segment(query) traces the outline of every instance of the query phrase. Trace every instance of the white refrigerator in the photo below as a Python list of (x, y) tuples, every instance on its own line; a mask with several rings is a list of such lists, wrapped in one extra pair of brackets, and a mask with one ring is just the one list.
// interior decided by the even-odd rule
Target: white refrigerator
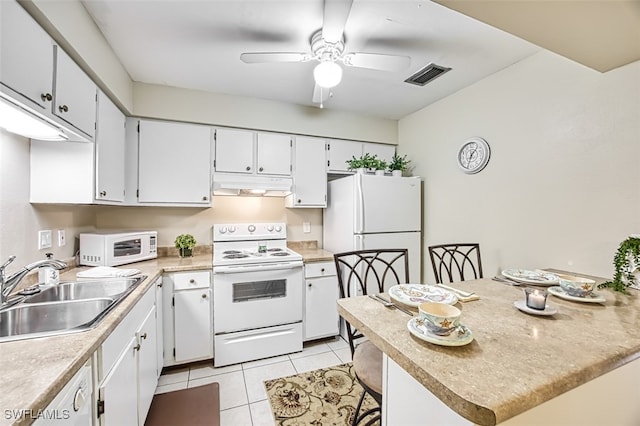
[(328, 185), (328, 205), (323, 214), (323, 243), (326, 250), (336, 253), (367, 249), (408, 248), (410, 282), (421, 283), (421, 212), (422, 200), (421, 177), (397, 177), (356, 174), (330, 181)]

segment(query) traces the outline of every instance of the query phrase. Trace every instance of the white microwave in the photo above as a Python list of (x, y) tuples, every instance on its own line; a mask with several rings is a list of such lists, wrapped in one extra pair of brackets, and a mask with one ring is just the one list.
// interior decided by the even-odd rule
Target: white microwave
[(157, 258), (157, 231), (141, 231), (139, 232), (105, 233), (81, 233), (79, 237), (80, 239), (80, 264), (88, 266), (116, 266), (150, 259)]

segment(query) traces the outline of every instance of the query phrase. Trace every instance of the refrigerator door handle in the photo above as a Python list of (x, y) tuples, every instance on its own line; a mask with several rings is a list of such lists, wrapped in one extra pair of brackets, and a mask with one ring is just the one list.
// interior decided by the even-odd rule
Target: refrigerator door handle
[(355, 185), (355, 221), (354, 232), (359, 234), (363, 232), (365, 228), (364, 223), (365, 218), (364, 205), (364, 193), (362, 183), (362, 174), (355, 174)]

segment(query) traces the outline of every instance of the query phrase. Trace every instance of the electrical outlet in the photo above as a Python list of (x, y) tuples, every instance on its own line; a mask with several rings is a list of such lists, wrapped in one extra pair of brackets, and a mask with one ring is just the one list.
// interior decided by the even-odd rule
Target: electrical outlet
[(310, 223), (308, 222), (303, 222), (303, 233), (310, 233)]
[(66, 242), (66, 237), (65, 230), (61, 229), (57, 230), (58, 243), (58, 247), (61, 247), (65, 246)]
[(39, 250), (49, 248), (53, 247), (52, 246), (52, 231), (50, 230), (42, 230), (38, 232), (38, 248)]

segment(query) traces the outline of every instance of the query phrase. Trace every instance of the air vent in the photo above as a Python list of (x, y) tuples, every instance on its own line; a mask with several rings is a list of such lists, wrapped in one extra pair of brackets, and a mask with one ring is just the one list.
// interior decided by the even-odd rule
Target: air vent
[(423, 86), (445, 73), (451, 70), (451, 68), (444, 67), (431, 63), (423, 68), (413, 75), (405, 80), (405, 82), (421, 86)]

